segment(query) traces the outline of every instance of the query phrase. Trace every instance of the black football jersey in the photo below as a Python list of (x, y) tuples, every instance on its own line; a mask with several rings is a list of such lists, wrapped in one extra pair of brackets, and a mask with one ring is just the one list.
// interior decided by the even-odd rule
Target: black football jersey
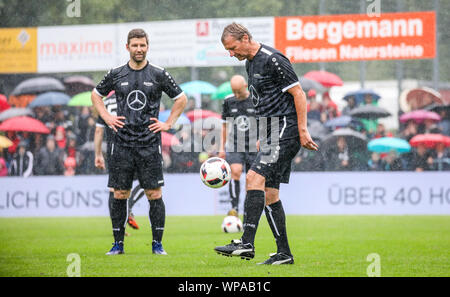
[(173, 99), (177, 99), (181, 96), (182, 92), (181, 88), (177, 85), (173, 78), (165, 69), (147, 62), (146, 66), (139, 70), (134, 70), (127, 64), (110, 70), (94, 90), (101, 96), (106, 96), (110, 91), (115, 90), (117, 109), (117, 116), (125, 116), (125, 124), (123, 128), (118, 128), (118, 132), (114, 136), (114, 143), (124, 146), (142, 147), (147, 146), (160, 147), (161, 139), (160, 133), (154, 133), (147, 128), (151, 124), (150, 117), (158, 118), (162, 93), (163, 92)]
[(240, 100), (232, 95), (224, 99), (222, 113), (222, 119), (233, 125), (227, 137), (227, 143), (226, 152), (249, 152), (249, 140), (253, 142), (253, 151), (256, 152), (257, 128), (256, 116), (255, 109), (250, 97)]
[[(104, 127), (105, 131), (105, 136), (107, 144), (109, 145), (113, 142), (114, 138), (114, 130), (107, 126), (102, 117), (98, 116), (96, 126)], [(113, 115), (117, 115), (117, 106), (116, 97), (115, 95), (111, 95), (111, 96), (104, 99), (104, 103), (106, 108), (109, 113)]]
[[(298, 129), (296, 111), (293, 96), (287, 90), (300, 83), (289, 60), (279, 51), (262, 43), (261, 46), (254, 58), (246, 61), (246, 69), (248, 76), (249, 91), (251, 95), (251, 99), (256, 110), (256, 114), (260, 120), (260, 136), (264, 138), (265, 133), (270, 144), (271, 132), (271, 120), (278, 120), (278, 133), (280, 141), (298, 137)], [(266, 120), (261, 121), (261, 118), (266, 118)], [(267, 133), (261, 132), (265, 129)]]

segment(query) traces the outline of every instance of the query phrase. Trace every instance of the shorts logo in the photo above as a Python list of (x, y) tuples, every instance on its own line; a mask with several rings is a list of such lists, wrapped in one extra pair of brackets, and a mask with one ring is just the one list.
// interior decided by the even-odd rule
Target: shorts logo
[(141, 110), (145, 107), (147, 102), (147, 98), (145, 94), (142, 91), (138, 90), (134, 90), (128, 94), (127, 99), (127, 104), (130, 109), (137, 111)]
[(243, 131), (244, 132), (249, 130), (250, 126), (250, 122), (248, 117), (244, 115), (243, 115), (236, 117), (236, 126), (239, 131)]
[(255, 107), (258, 106), (259, 102), (260, 99), (258, 94), (256, 90), (253, 86), (252, 84), (249, 89), (251, 98), (252, 100), (252, 102)]

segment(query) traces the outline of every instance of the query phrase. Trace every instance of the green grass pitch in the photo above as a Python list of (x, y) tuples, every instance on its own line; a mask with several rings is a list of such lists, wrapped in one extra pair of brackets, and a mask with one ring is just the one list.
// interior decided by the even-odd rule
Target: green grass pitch
[(112, 238), (110, 222), (108, 217), (66, 218), (0, 218), (0, 276), (67, 276), (67, 268), (71, 263), (66, 257), (73, 252), (79, 255), (81, 276), (102, 276), (237, 277), (346, 276), (367, 276), (367, 267), (373, 262), (367, 261), (367, 256), (373, 252), (379, 255), (381, 276), (450, 276), (450, 216), (287, 216), (287, 224), (290, 243), (295, 259), (295, 265), (263, 266), (255, 264), (268, 258), (268, 254), (275, 251), (275, 243), (264, 214), (256, 238), (256, 258), (249, 261), (217, 255), (212, 249), (217, 245), (224, 245), (234, 238), (239, 238), (240, 234), (225, 234), (220, 231), (222, 216), (167, 216), (163, 244), (169, 256), (159, 256), (151, 254), (151, 231), (147, 217), (136, 217), (141, 230), (126, 229), (131, 235), (125, 238), (125, 255), (109, 256), (104, 255), (111, 248)]

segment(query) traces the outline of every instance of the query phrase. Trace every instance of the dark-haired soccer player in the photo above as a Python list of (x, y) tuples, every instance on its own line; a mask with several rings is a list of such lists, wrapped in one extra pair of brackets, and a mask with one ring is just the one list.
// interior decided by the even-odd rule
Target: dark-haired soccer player
[[(111, 128), (107, 127), (103, 119), (99, 116), (97, 120), (94, 139), (95, 155), (95, 167), (105, 170), (108, 163), (105, 161), (102, 150), (102, 144), (104, 136), (105, 135), (107, 145), (106, 154), (108, 160), (111, 154), (111, 150), (114, 136)], [(144, 192), (139, 184), (134, 187), (128, 200), (128, 224), (134, 229), (139, 229), (139, 226), (136, 221), (132, 212), (132, 208), (137, 201), (144, 196)], [(104, 101), (105, 106), (109, 113), (113, 115), (117, 115), (117, 103), (115, 93), (105, 98)], [(111, 217), (112, 214), (112, 206), (114, 199), (114, 187), (110, 178), (108, 180), (108, 186), (110, 190), (108, 201), (108, 206)]]
[[(112, 255), (125, 253), (123, 246), (125, 227), (127, 220), (127, 200), (130, 195), (135, 172), (140, 184), (144, 189), (150, 205), (149, 216), (153, 233), (152, 250), (155, 254), (166, 254), (161, 244), (165, 223), (165, 206), (163, 201), (161, 188), (164, 184), (161, 148), (161, 131), (166, 131), (170, 129), (184, 109), (187, 101), (186, 97), (171, 75), (165, 69), (147, 62), (146, 57), (148, 49), (148, 37), (143, 29), (133, 29), (128, 34), (126, 48), (130, 55), (130, 60), (124, 65), (110, 70), (92, 92), (92, 101), (94, 106), (107, 125), (115, 132), (109, 162), (110, 177), (114, 186), (114, 199), (112, 207), (112, 222), (114, 241), (113, 247), (108, 254)], [(166, 122), (160, 122), (158, 118), (160, 102), (163, 91), (175, 101), (169, 117)], [(117, 116), (110, 114), (105, 107), (102, 98), (115, 90), (117, 105)]]
[[(226, 97), (223, 103), (222, 118), (224, 122), (222, 126), (221, 147), (218, 157), (225, 158), (230, 165), (231, 171), (231, 180), (229, 184), (229, 190), (232, 208), (227, 214), (237, 216), (239, 212), (240, 188), (241, 190), (240, 180), (243, 170), (248, 171), (256, 156), (256, 145), (257, 125), (255, 115), (255, 109), (251, 101), (250, 94), (247, 83), (244, 77), (240, 75), (235, 75), (230, 79), (230, 83), (233, 94)], [(253, 147), (248, 143), (252, 140)]]
[(281, 52), (273, 48), (255, 41), (247, 28), (239, 24), (233, 23), (224, 28), (221, 41), (231, 57), (235, 57), (239, 60), (246, 60), (246, 70), (248, 75), (249, 91), (259, 119), (260, 130), (260, 149), (255, 161), (247, 174), (247, 193), (244, 205), (244, 232), (241, 240), (234, 240), (228, 245), (216, 247), (214, 251), (229, 256), (237, 256), (247, 259), (252, 259), (255, 253), (254, 241), (260, 217), (264, 209), (277, 245), (277, 252), (261, 264), (275, 265), (282, 264), (293, 264), (294, 260), (289, 247), (286, 229), (285, 214), (279, 195), (279, 189), (280, 183), (288, 183), (290, 174), (291, 162), (301, 147), (313, 150), (318, 150), (318, 146), (312, 139), (307, 129), (307, 121), (306, 98), (290, 62)]

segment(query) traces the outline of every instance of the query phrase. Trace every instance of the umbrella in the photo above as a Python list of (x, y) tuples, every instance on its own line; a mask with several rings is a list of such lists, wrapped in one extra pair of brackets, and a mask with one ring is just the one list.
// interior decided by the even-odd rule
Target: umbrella
[(73, 97), (72, 98), (68, 103), (68, 106), (92, 106), (91, 96), (91, 92), (84, 92), (79, 94), (78, 94)]
[(373, 91), (374, 90), (368, 89), (361, 89), (359, 90), (350, 92), (345, 94), (343, 98), (343, 99), (347, 101), (350, 99), (348, 98), (354, 97), (355, 99), (356, 104), (358, 105), (364, 102), (364, 97), (367, 95), (371, 95), (373, 100), (376, 101), (377, 101), (382, 97)]
[(5, 111), (5, 110), (10, 108), (11, 106), (8, 104), (6, 96), (2, 94), (0, 94), (0, 112)]
[(54, 78), (50, 77), (38, 77), (29, 79), (23, 81), (17, 85), (11, 94), (15, 96), (26, 94), (35, 94), (52, 91), (65, 91), (64, 85), (58, 80)]
[[(165, 110), (161, 112), (160, 111), (158, 118), (158, 120), (162, 122), (166, 122), (170, 115), (171, 111), (172, 110)], [(190, 124), (190, 121), (188, 117), (183, 113), (179, 116), (179, 117), (176, 122), (177, 125)]]
[(221, 84), (213, 94), (212, 93), (211, 99), (214, 100), (218, 100), (223, 99), (228, 96), (228, 95), (233, 94), (230, 82), (226, 82), (222, 84)]
[(449, 112), (450, 110), (450, 104), (442, 105), (434, 103), (435, 104), (428, 105), (430, 106), (425, 107), (425, 110), (432, 111), (438, 113), (438, 114), (443, 111)]
[(33, 111), (31, 109), (27, 108), (11, 108), (9, 109), (4, 111), (0, 113), (0, 122), (1, 122), (10, 118), (12, 118), (20, 116), (29, 116), (33, 115)]
[(375, 119), (387, 117), (391, 115), (387, 110), (381, 107), (376, 106), (372, 105), (364, 105), (355, 108), (351, 110), (350, 115), (353, 117), (361, 118), (366, 119)]
[(431, 88), (425, 87), (420, 87), (422, 88), (408, 89), (403, 91), (400, 96), (400, 106), (403, 111), (406, 112), (413, 110), (421, 109), (433, 103), (442, 105), (444, 103), (440, 93)]
[(63, 82), (66, 88), (66, 93), (71, 96), (73, 96), (79, 93), (90, 91), (96, 86), (95, 82), (90, 78), (86, 76), (78, 75), (73, 75), (75, 76), (70, 76), (63, 79)]
[(423, 110), (413, 110), (415, 111), (407, 112), (400, 116), (399, 120), (403, 123), (408, 121), (411, 120), (415, 121), (417, 123), (421, 123), (426, 120), (439, 121), (441, 120), (440, 116), (436, 113), (431, 111)]
[(7, 148), (13, 145), (13, 142), (9, 139), (7, 137), (0, 135), (0, 148), (2, 149)]
[(180, 142), (176, 136), (166, 132), (162, 131), (161, 134), (161, 138), (162, 146), (167, 147), (167, 146), (169, 147), (173, 145), (179, 145), (180, 143)]
[(303, 76), (304, 77), (300, 77), (299, 81), (302, 88), (305, 92), (307, 92), (312, 89), (319, 93), (322, 93), (326, 91), (326, 89), (323, 85), (316, 81), (305, 77)]
[(189, 95), (204, 94), (213, 94), (217, 89), (215, 86), (210, 83), (205, 81), (195, 80), (196, 81), (192, 81), (181, 84), (180, 87), (185, 93)]
[(47, 92), (39, 95), (27, 106), (31, 108), (42, 106), (64, 105), (66, 105), (70, 101), (70, 97), (67, 95), (63, 93), (59, 92)]
[(450, 146), (450, 137), (440, 134), (420, 134), (411, 138), (410, 141), (411, 146), (416, 147), (420, 145), (424, 145), (428, 148), (434, 148), (436, 145), (441, 143), (445, 145), (446, 147)]
[(334, 131), (334, 132), (323, 139), (322, 144), (321, 142), (322, 147), (327, 147), (336, 146), (337, 139), (340, 137), (344, 137), (346, 139), (348, 147), (366, 147), (367, 143), (367, 139), (366, 136), (352, 129), (348, 128), (343, 128), (339, 129)]
[(331, 119), (324, 123), (325, 126), (334, 130), (334, 129), (343, 127), (347, 127), (351, 126), (355, 127), (359, 126), (363, 127), (363, 123), (360, 120), (352, 118), (351, 116), (345, 115), (343, 116), (342, 116)]
[(222, 117), (221, 115), (215, 112), (208, 110), (199, 109), (195, 109), (187, 112), (186, 115), (189, 119), (192, 123), (193, 122), (198, 119), (203, 119), (211, 117), (213, 117), (221, 119)]
[(326, 88), (334, 86), (342, 86), (343, 82), (340, 77), (333, 73), (321, 70), (319, 71), (311, 71), (305, 74), (304, 77), (314, 80), (322, 84)]
[(36, 133), (49, 134), (50, 130), (40, 121), (30, 117), (26, 116), (20, 116), (12, 118), (6, 120), (0, 124), (0, 131), (15, 131), (32, 132)]
[(387, 153), (391, 151), (395, 151), (398, 153), (405, 153), (410, 151), (411, 150), (411, 146), (410, 145), (406, 140), (398, 138), (390, 137), (384, 137), (380, 138), (374, 139), (369, 142), (367, 146), (369, 151), (380, 153)]
[(320, 121), (314, 120), (308, 120), (308, 133), (309, 131), (311, 137), (315, 140), (321, 140), (326, 137), (328, 133), (329, 133), (327, 129)]

